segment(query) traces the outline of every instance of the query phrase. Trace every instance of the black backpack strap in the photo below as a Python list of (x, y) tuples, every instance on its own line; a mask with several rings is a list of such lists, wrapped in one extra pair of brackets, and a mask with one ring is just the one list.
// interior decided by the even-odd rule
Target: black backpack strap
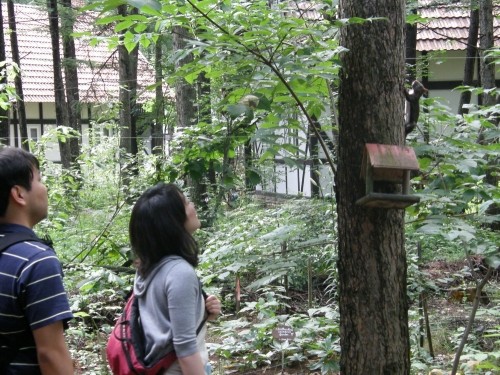
[[(204, 318), (198, 327), (196, 331), (196, 335), (198, 336), (198, 335), (201, 331), (205, 323), (207, 322), (208, 318), (208, 312), (205, 306), (205, 310), (207, 314), (207, 317), (204, 317)], [(203, 300), (204, 298), (205, 302), (208, 296), (206, 292), (204, 291), (202, 282), (199, 279), (200, 289), (201, 291), (203, 296)]]
[(0, 234), (0, 252), (4, 251), (9, 247), (17, 243), (28, 241), (33, 241), (45, 243), (46, 242), (42, 240), (35, 235), (29, 233), (19, 232), (13, 233), (6, 233)]

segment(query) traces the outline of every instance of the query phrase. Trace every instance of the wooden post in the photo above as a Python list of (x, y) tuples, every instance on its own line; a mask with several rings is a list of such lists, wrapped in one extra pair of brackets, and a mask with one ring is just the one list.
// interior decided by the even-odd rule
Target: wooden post
[[(284, 276), (284, 281), (285, 295), (288, 296), (289, 296), (289, 281), (288, 276), (286, 273)], [(281, 244), (281, 252), (283, 260), (287, 255), (287, 243), (286, 241)]]
[(403, 173), (402, 190), (402, 194), (406, 195), (409, 194), (410, 184), (410, 170), (404, 170)]
[(239, 274), (236, 274), (235, 293), (235, 309), (237, 314), (239, 313), (240, 309), (240, 279)]
[(427, 338), (428, 342), (429, 350), (429, 352), (432, 358), (435, 358), (434, 353), (432, 340), (430, 327), (428, 314), (427, 301), (427, 296), (424, 292), (423, 299), (423, 309), (425, 321)]
[[(424, 312), (423, 308), (424, 298), (423, 292), (420, 292), (419, 297), (419, 316), (420, 314), (419, 323), (419, 341), (420, 347), (424, 347)], [(420, 268), (421, 253), (422, 249), (421, 246), (421, 242), (417, 242), (417, 260), (418, 264), (417, 265), (419, 272), (421, 267)]]
[(312, 308), (313, 293), (312, 282), (312, 277), (313, 279), (312, 272), (312, 264), (311, 257), (309, 257), (308, 260), (308, 308)]

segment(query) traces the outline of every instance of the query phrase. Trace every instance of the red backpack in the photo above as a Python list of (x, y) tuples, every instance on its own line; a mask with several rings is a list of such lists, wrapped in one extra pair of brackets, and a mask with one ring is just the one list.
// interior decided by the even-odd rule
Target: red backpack
[[(106, 349), (108, 363), (114, 375), (156, 375), (167, 369), (176, 361), (177, 357), (173, 349), (155, 363), (147, 364), (144, 361), (144, 334), (140, 320), (138, 300), (132, 293), (127, 302), (123, 312), (117, 321), (109, 337)], [(204, 319), (197, 329), (196, 334), (198, 335), (207, 319)], [(206, 295), (202, 289), (204, 296)]]
[(115, 375), (157, 375), (160, 371), (168, 369), (172, 363), (176, 361), (177, 357), (174, 351), (168, 353), (155, 363), (147, 364), (144, 361), (144, 337), (139, 318), (138, 299), (132, 294), (129, 298), (123, 312), (117, 321), (108, 340), (106, 351), (108, 362), (112, 372)]

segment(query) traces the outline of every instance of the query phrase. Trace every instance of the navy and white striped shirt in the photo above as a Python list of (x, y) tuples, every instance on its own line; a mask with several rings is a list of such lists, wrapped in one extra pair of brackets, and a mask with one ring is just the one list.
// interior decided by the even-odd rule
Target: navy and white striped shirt
[[(65, 323), (72, 318), (72, 314), (62, 280), (62, 267), (54, 251), (48, 246), (39, 242), (31, 241), (25, 241), (13, 245), (0, 253), (0, 362), (6, 358), (11, 358), (10, 363), (6, 369), (0, 369), (1, 375), (23, 375), (40, 374), (32, 331), (58, 321)], [(23, 226), (11, 224), (2, 224), (0, 228), (0, 235), (5, 233), (24, 232), (34, 234), (31, 229)], [(14, 358), (10, 356), (17, 351)]]

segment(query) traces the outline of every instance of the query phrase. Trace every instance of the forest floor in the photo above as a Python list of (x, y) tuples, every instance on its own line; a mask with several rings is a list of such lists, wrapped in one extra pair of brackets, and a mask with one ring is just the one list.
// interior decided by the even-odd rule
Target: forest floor
[[(472, 266), (468, 260), (450, 262), (446, 261), (433, 261), (422, 267), (422, 271), (428, 276), (428, 281), (435, 286), (435, 292), (425, 295), (425, 303), (428, 325), (427, 331), (423, 312), (421, 321), (423, 350), (433, 358), (434, 372), (422, 372), (418, 375), (436, 374), (446, 375), (451, 372), (436, 369), (451, 369), (458, 339), (469, 322), (476, 288), (476, 280), (485, 276), (486, 268), (481, 264), (482, 258), (474, 258)], [(218, 358), (214, 357), (211, 362), (215, 364), (214, 375), (225, 374), (236, 374), (255, 375), (259, 374), (278, 375), (321, 375), (319, 371), (311, 371), (303, 364), (296, 367), (288, 367), (282, 368), (280, 364), (274, 364), (260, 369), (242, 371), (229, 368), (217, 370)], [(482, 334), (487, 330), (499, 325), (498, 318), (478, 313), (473, 320), (469, 341), (473, 341), (474, 346), (485, 352), (494, 350), (496, 338), (486, 339)], [(497, 269), (491, 276), (489, 281), (483, 289), (483, 293), (480, 299), (480, 308), (491, 308), (500, 304), (500, 273)], [(297, 295), (293, 299), (307, 303), (307, 294)], [(476, 274), (467, 272), (471, 268), (476, 268)]]
[[(474, 275), (465, 272), (469, 264), (464, 261), (451, 262), (435, 261), (425, 265), (422, 270), (428, 277), (429, 282), (435, 286), (435, 291), (426, 295), (424, 304), (427, 308), (429, 338), (425, 333), (425, 319), (421, 319), (424, 351), (429, 354), (432, 345), (434, 369), (450, 369), (454, 358), (454, 354), (461, 333), (467, 325), (472, 308), (472, 301), (468, 293), (475, 288), (475, 278), (484, 277), (484, 268), (476, 264), (479, 273)], [(77, 374), (88, 375), (107, 374), (104, 349), (107, 338), (105, 334), (99, 333), (89, 337), (80, 334), (75, 330), (77, 334), (69, 333), (69, 345), (78, 369)], [(320, 372), (309, 370), (306, 364), (301, 364), (296, 367), (282, 367), (280, 363), (275, 363), (269, 366), (257, 369), (239, 370), (232, 366), (230, 361), (223, 361), (219, 358), (212, 356), (213, 375), (243, 374), (248, 375), (266, 374), (273, 375), (297, 375), (307, 374), (320, 375)], [(495, 348), (495, 339), (485, 339), (482, 334), (487, 330), (499, 325), (498, 319), (486, 314), (477, 314), (472, 327), (470, 338), (475, 347), (479, 347), (481, 351), (488, 352), (499, 349)], [(495, 271), (484, 289), (488, 299), (483, 298), (480, 307), (488, 309), (500, 305), (500, 272)], [(296, 304), (307, 304), (307, 294), (295, 293), (293, 299)], [(207, 336), (207, 341), (217, 342), (217, 337)], [(434, 373), (445, 375), (450, 372), (443, 371)], [(426, 375), (430, 372), (426, 371), (418, 375)], [(324, 299), (319, 295), (319, 300)]]

